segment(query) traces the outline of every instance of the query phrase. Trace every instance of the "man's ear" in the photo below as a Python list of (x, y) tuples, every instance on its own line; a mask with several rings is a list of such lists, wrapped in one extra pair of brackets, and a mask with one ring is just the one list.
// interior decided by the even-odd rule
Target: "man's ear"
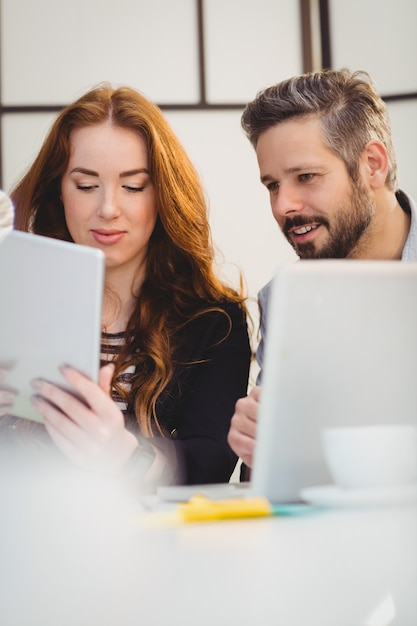
[(366, 145), (361, 156), (361, 162), (362, 172), (368, 181), (372, 189), (376, 190), (384, 186), (388, 175), (389, 160), (387, 151), (384, 145), (378, 140), (370, 140)]

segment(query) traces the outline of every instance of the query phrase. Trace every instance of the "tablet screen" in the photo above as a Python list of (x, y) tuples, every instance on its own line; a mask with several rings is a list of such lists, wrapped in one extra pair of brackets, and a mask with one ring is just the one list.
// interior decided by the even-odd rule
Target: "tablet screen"
[(100, 250), (55, 239), (18, 231), (11, 231), (0, 243), (0, 368), (7, 372), (1, 386), (15, 390), (17, 394), (10, 414), (41, 422), (41, 417), (31, 404), (30, 399), (34, 392), (30, 380), (40, 377), (60, 385), (68, 387), (57, 368), (63, 364), (71, 365), (97, 382), (100, 363), (101, 315), (104, 274), (104, 254)]

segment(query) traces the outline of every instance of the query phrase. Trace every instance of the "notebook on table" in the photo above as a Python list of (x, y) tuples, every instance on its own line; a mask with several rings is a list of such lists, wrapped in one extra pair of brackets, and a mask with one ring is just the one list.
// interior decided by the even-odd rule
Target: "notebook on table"
[[(262, 390), (258, 428), (251, 482), (246, 488), (247, 495), (263, 495), (273, 503), (298, 502), (301, 488), (331, 483), (322, 452), (320, 434), (323, 427), (397, 422), (417, 424), (417, 265), (392, 261), (315, 260), (295, 262), (281, 269), (274, 278), (268, 310)], [(163, 488), (162, 497), (183, 499), (196, 492), (213, 493), (215, 497), (242, 496), (245, 492), (234, 484), (224, 485)]]
[(55, 239), (13, 230), (0, 243), (0, 368), (7, 371), (6, 378), (1, 384), (17, 392), (11, 411), (12, 415), (40, 421), (42, 416), (31, 406), (30, 398), (34, 392), (30, 382), (34, 378), (41, 377), (62, 386), (66, 386), (57, 368), (64, 363), (76, 368), (97, 382), (100, 362), (101, 314), (104, 273), (104, 254), (99, 250)]

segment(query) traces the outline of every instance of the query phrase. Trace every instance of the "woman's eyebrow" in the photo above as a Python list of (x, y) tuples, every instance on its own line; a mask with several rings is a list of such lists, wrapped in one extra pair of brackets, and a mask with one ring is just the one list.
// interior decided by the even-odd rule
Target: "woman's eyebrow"
[[(120, 178), (124, 178), (126, 177), (133, 176), (140, 173), (144, 173), (149, 175), (149, 170), (146, 168), (137, 168), (122, 172), (119, 175)], [(93, 170), (87, 168), (81, 167), (77, 167), (72, 169), (70, 173), (79, 173), (91, 176), (99, 177), (99, 173)]]
[(136, 169), (130, 170), (123, 172), (121, 172), (119, 176), (120, 176), (120, 178), (126, 177), (133, 176), (137, 174), (142, 173), (149, 174), (149, 170), (146, 168), (140, 168)]
[(98, 172), (93, 171), (86, 168), (81, 167), (77, 167), (70, 171), (71, 175), (73, 173), (80, 173), (92, 176), (96, 176), (97, 177), (99, 176)]

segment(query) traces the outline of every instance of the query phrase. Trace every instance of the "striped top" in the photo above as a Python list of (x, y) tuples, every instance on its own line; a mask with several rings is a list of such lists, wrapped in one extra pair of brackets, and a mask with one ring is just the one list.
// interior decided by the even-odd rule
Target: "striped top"
[[(120, 347), (125, 344), (125, 332), (120, 332), (118, 333), (102, 333), (101, 348), (101, 365), (104, 365), (115, 360), (120, 351)], [(132, 377), (135, 372), (135, 366), (131, 365), (121, 372), (117, 378), (118, 383), (128, 392), (130, 391)], [(112, 389), (112, 398), (120, 410), (121, 410), (125, 416), (127, 412), (127, 404), (116, 390)]]

